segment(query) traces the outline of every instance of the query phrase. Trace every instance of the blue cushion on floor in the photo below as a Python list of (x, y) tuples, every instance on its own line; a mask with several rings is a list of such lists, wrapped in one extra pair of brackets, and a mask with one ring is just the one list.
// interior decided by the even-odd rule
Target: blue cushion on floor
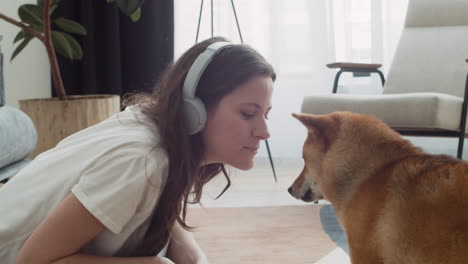
[(10, 179), (18, 172), (24, 167), (28, 164), (29, 164), (30, 160), (21, 160), (2, 168), (0, 168), (0, 181), (7, 179)]
[(1, 107), (0, 108), (0, 169), (15, 162), (22, 160), (26, 157), (33, 151), (37, 141), (37, 132), (31, 119), (23, 112), (18, 109), (6, 105)]

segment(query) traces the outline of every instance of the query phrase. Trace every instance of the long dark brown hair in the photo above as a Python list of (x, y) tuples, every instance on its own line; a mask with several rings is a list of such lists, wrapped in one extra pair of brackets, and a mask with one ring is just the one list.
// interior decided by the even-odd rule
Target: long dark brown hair
[[(182, 89), (184, 81), (190, 67), (197, 57), (212, 43), (227, 40), (220, 37), (214, 37), (197, 44), (184, 53), (176, 62), (168, 67), (157, 84), (151, 97), (151, 103), (141, 106), (143, 113), (154, 121), (158, 128), (160, 141), (158, 146), (164, 148), (168, 155), (169, 165), (167, 180), (145, 236), (143, 242), (134, 255), (139, 256), (151, 256), (157, 254), (169, 241), (172, 228), (176, 220), (185, 230), (191, 230), (186, 221), (187, 203), (197, 203), (201, 200), (203, 186), (218, 174), (222, 172), (228, 181), (219, 198), (230, 186), (230, 180), (223, 164), (219, 163), (201, 166), (204, 152), (204, 146), (202, 141), (201, 132), (191, 136), (186, 133), (187, 129), (185, 121)], [(271, 77), (274, 82), (276, 75), (271, 65), (257, 52), (246, 45), (234, 45), (225, 48), (216, 55), (205, 70), (200, 79), (195, 95), (201, 99), (208, 111), (217, 105), (222, 98), (253, 77), (261, 75)]]

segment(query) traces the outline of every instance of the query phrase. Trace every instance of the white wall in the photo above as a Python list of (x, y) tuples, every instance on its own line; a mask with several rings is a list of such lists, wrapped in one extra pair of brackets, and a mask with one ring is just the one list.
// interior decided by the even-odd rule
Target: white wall
[[(301, 160), (303, 144), (308, 132), (303, 125), (291, 116), (292, 112), (300, 112), (303, 97), (319, 93), (330, 93), (336, 71), (328, 69), (325, 64), (336, 61), (373, 62), (389, 66), (392, 56), (385, 56), (387, 50), (392, 50), (396, 43), (393, 39), (399, 39), (406, 7), (407, 0), (326, 0), (322, 1), (300, 0), (236, 0), (235, 5), (244, 41), (260, 52), (273, 66), (277, 74), (268, 124), (271, 136), (269, 143), (275, 162), (288, 159)], [(196, 36), (201, 1), (175, 0), (175, 58), (194, 44)], [(231, 3), (224, 1), (213, 1), (213, 16), (214, 35), (222, 35), (236, 43), (240, 42)], [(207, 38), (211, 35), (210, 18), (210, 1), (205, 1), (201, 21), (199, 41)], [(347, 88), (358, 80), (369, 82), (366, 78), (352, 78), (346, 83), (345, 74), (340, 80), (340, 86), (345, 83)], [(379, 79), (375, 86), (369, 85), (367, 92), (377, 93), (381, 86)], [(266, 148), (261, 148), (257, 157), (267, 157)], [(388, 49), (383, 50), (381, 45), (387, 45)], [(378, 9), (379, 13), (373, 14), (374, 9)], [(381, 27), (384, 20), (385, 28)], [(388, 61), (381, 61), (385, 57)], [(359, 83), (361, 91), (363, 85)]]
[[(0, 43), (1, 50), (4, 55), (5, 94), (6, 100), (6, 104), (14, 107), (18, 107), (18, 100), (36, 98), (46, 98), (51, 96), (50, 68), (44, 45), (38, 39), (33, 39), (19, 55), (10, 63), (11, 56), (17, 45), (13, 45), (14, 38), (19, 30), (19, 28), (5, 21), (0, 19), (0, 35), (3, 35), (3, 39)], [(0, 12), (3, 14), (18, 20), (17, 10), (19, 6), (25, 3), (31, 3), (36, 1), (28, 0), (7, 0), (5, 1), (0, 1)]]

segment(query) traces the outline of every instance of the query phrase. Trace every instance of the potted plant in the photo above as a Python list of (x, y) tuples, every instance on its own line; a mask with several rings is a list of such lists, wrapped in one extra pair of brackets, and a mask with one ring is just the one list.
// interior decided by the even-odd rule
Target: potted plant
[[(59, 4), (60, 0), (37, 0), (37, 4), (24, 4), (18, 8), (19, 21), (0, 13), (0, 19), (15, 25), (21, 29), (13, 41), (18, 44), (12, 55), (11, 61), (20, 53), (33, 38), (39, 39), (45, 46), (50, 65), (56, 98), (21, 100), (19, 102), (20, 107), (33, 121), (38, 133), (38, 143), (35, 150), (29, 157), (33, 158), (40, 153), (53, 147), (63, 138), (89, 126), (93, 125), (120, 111), (120, 97), (116, 95), (101, 95), (67, 96), (62, 80), (57, 59), (57, 53), (72, 60), (80, 60), (84, 54), (80, 45), (72, 35), (86, 35), (86, 29), (80, 24), (67, 18), (57, 18), (52, 20), (51, 15)], [(143, 0), (106, 0), (107, 2), (116, 4), (123, 13), (127, 15), (135, 22), (139, 19), (141, 7)], [(58, 30), (51, 30), (52, 22)]]

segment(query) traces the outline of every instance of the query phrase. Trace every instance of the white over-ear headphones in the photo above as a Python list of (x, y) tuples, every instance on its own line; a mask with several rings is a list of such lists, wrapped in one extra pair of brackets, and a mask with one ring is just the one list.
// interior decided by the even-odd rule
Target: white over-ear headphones
[(195, 59), (188, 72), (183, 85), (183, 94), (185, 113), (188, 131), (189, 136), (195, 134), (202, 130), (206, 122), (207, 116), (205, 107), (203, 103), (195, 94), (198, 83), (204, 71), (211, 61), (213, 57), (225, 48), (233, 45), (232, 43), (226, 42), (215, 42), (207, 47), (207, 49)]

